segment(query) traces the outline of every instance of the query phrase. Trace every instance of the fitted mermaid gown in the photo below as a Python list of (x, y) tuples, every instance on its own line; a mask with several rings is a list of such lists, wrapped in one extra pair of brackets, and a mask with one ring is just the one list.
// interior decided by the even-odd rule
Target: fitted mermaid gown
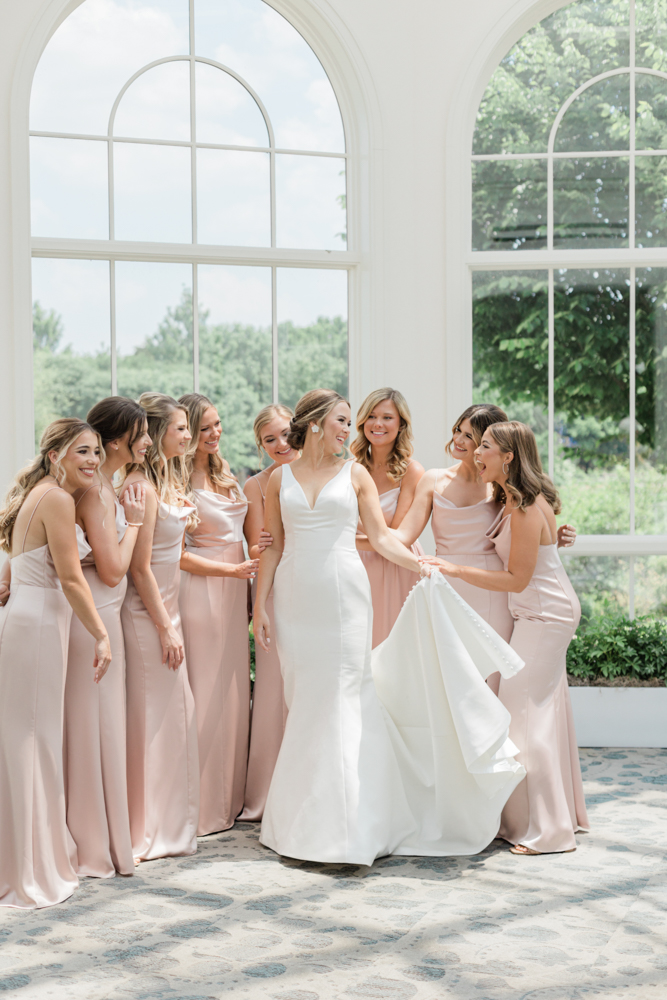
[(440, 574), (419, 583), (410, 594), (388, 639), (371, 655), (372, 615), (369, 580), (354, 543), (359, 513), (349, 462), (335, 476), (323, 487), (312, 509), (289, 466), (283, 467), (280, 500), (285, 536), (284, 552), (275, 576), (274, 597), (276, 636), (289, 712), (284, 736), (267, 799), (259, 840), (279, 854), (319, 862), (371, 864), (376, 857), (393, 853), (416, 855), (472, 854), (484, 848), (497, 833), (502, 806), (525, 773), (512, 757), (517, 751), (508, 738), (510, 715), (483, 681), (494, 670), (511, 677), (522, 665), (520, 660), (455, 593)]

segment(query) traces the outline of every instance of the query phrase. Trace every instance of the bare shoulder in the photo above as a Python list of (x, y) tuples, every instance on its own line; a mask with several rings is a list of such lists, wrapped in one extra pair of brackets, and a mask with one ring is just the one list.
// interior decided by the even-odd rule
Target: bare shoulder
[(351, 480), (355, 488), (359, 489), (370, 486), (377, 492), (374, 481), (366, 468), (358, 462), (352, 459), (351, 466)]
[(143, 483), (148, 487), (151, 485), (143, 472), (137, 469), (130, 473), (124, 481), (121, 488), (121, 493), (125, 487), (132, 485), (138, 482)]
[(256, 476), (252, 476), (247, 479), (244, 484), (243, 491), (248, 499), (255, 502), (261, 499), (261, 488)]
[[(48, 488), (40, 491), (41, 496), (36, 496), (33, 508), (39, 503), (42, 514), (51, 513), (61, 514), (65, 515), (74, 513), (75, 509), (75, 502), (73, 497), (63, 489), (59, 488)], [(36, 492), (33, 489), (31, 496)]]
[(433, 491), (442, 472), (442, 469), (430, 469), (425, 471), (420, 480), (418, 485), (421, 490), (427, 489), (425, 490)]
[(282, 467), (278, 466), (271, 474), (268, 482), (267, 491), (275, 492), (279, 490), (282, 482)]
[(90, 512), (107, 509), (110, 505), (113, 509), (115, 496), (109, 487), (103, 483), (101, 487), (97, 486), (92, 487), (84, 492), (77, 504), (77, 507), (80, 512)]
[(409, 464), (402, 481), (402, 485), (411, 486), (415, 486), (425, 474), (425, 469), (419, 462), (413, 459)]

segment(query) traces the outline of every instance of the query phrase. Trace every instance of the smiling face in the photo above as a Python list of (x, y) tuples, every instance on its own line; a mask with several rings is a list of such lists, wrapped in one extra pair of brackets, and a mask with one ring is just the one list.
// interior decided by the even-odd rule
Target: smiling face
[(474, 465), (474, 457), (477, 446), (475, 440), (472, 426), (467, 418), (464, 418), (453, 431), (452, 438), (451, 453), (453, 458), (470, 465)]
[[(147, 424), (145, 420), (142, 427), (137, 436), (137, 427), (127, 432), (120, 438), (110, 442), (107, 448), (115, 445), (117, 460), (123, 465), (135, 464), (140, 465), (144, 462), (146, 453), (152, 442), (147, 429)], [(130, 447), (131, 438), (135, 439)], [(107, 458), (110, 453), (107, 449)]]
[[(60, 460), (60, 467), (65, 476), (65, 483), (72, 491), (82, 488), (88, 488), (97, 481), (96, 473), (101, 461), (101, 454), (97, 435), (91, 431), (83, 431)], [(58, 453), (52, 450), (48, 455), (53, 466), (57, 463)]]
[(287, 443), (287, 436), (290, 425), (289, 419), (276, 414), (272, 420), (265, 424), (260, 433), (262, 447), (271, 461), (277, 465), (289, 464), (298, 457), (298, 452)]
[(489, 427), (484, 433), (479, 447), (475, 451), (475, 462), (480, 475), (483, 482), (504, 484), (508, 475), (503, 471), (503, 465), (506, 470), (513, 457), (513, 453), (502, 450), (491, 434), (491, 430)]
[(173, 411), (162, 441), (162, 450), (166, 459), (184, 455), (186, 451), (188, 443), (191, 439), (191, 435), (188, 429), (188, 421), (186, 411), (180, 408)]
[(324, 419), (322, 423), (322, 435), (321, 442), (325, 454), (335, 454), (341, 452), (349, 436), (351, 424), (351, 413), (349, 405), (341, 400)]
[(219, 443), (222, 432), (221, 422), (217, 410), (211, 406), (203, 412), (197, 446), (197, 453), (208, 456), (213, 454), (217, 454), (219, 450)]
[(400, 431), (401, 419), (395, 404), (392, 400), (387, 399), (380, 402), (371, 412), (363, 425), (364, 435), (371, 445), (393, 445)]

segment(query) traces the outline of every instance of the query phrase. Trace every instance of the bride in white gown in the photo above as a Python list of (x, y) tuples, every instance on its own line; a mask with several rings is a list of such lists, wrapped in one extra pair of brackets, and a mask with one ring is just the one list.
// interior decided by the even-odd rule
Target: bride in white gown
[[(509, 714), (483, 681), (495, 669), (511, 677), (523, 664), (438, 574), (420, 582), (410, 595), (389, 638), (371, 654), (372, 610), (368, 577), (356, 549), (355, 536), (360, 513), (372, 546), (389, 560), (419, 573), (419, 561), (387, 529), (373, 481), (364, 468), (341, 457), (352, 421), (348, 402), (331, 390), (314, 390), (300, 400), (291, 424), (290, 444), (303, 452), (300, 459), (273, 472), (267, 488), (265, 528), (274, 541), (262, 554), (254, 616), (255, 638), (264, 649), (277, 640), (289, 714), (264, 813), (260, 841), (282, 855), (311, 861), (366, 864), (386, 854), (434, 855), (478, 853), (496, 836), (502, 806), (525, 773), (513, 757), (517, 750), (508, 738)], [(272, 637), (265, 603), (273, 585), (276, 635)]]

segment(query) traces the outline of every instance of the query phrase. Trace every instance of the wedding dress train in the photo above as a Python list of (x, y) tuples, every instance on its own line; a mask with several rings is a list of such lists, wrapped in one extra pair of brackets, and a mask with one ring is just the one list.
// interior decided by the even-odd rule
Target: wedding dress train
[(372, 611), (368, 577), (355, 545), (358, 508), (349, 462), (322, 489), (312, 509), (290, 467), (283, 466), (280, 500), (285, 534), (284, 553), (275, 575), (274, 594), (276, 636), (289, 714), (264, 813), (260, 842), (283, 855), (311, 861), (366, 864), (385, 854), (438, 855), (478, 853), (497, 835), (502, 807), (526, 772), (514, 759), (517, 749), (508, 739), (510, 715), (483, 680), (495, 670), (510, 678), (522, 667), (522, 661), (454, 591), (439, 573), (420, 582), (409, 596), (389, 637), (371, 655)]

